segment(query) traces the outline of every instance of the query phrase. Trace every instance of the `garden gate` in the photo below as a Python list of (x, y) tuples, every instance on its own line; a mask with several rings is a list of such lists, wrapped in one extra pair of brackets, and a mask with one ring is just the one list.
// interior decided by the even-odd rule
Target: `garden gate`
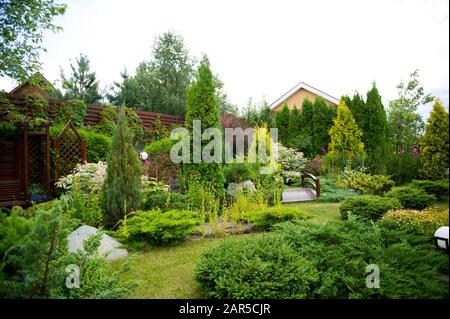
[(60, 134), (57, 139), (54, 140), (55, 164), (55, 181), (59, 180), (59, 177), (70, 173), (74, 169), (76, 165), (80, 163), (84, 163), (87, 159), (86, 152), (86, 143), (81, 137), (72, 123), (68, 122)]

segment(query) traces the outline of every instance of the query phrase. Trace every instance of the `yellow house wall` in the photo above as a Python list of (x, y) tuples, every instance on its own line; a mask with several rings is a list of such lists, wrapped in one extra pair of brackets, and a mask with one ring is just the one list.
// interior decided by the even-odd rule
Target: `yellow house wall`
[[(288, 98), (277, 105), (273, 108), (273, 112), (276, 112), (282, 109), (285, 104), (287, 103), (290, 110), (294, 110), (293, 109), (295, 105), (300, 112), (301, 108), (301, 107), (305, 98), (312, 102), (314, 101), (317, 95), (313, 93), (302, 88), (299, 90)], [(331, 107), (336, 107), (336, 104), (333, 103), (325, 99), (324, 99), (327, 105)]]

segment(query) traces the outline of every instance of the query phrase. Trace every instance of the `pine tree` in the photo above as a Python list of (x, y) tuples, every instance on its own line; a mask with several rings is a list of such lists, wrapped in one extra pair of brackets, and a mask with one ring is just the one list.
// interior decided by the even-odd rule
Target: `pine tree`
[(449, 159), (449, 115), (440, 101), (436, 99), (431, 113), (426, 125), (425, 134), (421, 142), (422, 163), (421, 176), (426, 179), (437, 180), (446, 178), (449, 165), (448, 161)]
[[(209, 128), (220, 128), (221, 123), (218, 102), (217, 104), (216, 89), (212, 73), (210, 69), (209, 62), (205, 56), (200, 64), (196, 80), (192, 83), (187, 92), (186, 107), (186, 127), (190, 132), (192, 141), (193, 129), (193, 120), (200, 120), (202, 132)], [(201, 163), (185, 163), (182, 168), (183, 172), (183, 183), (185, 188), (189, 187), (189, 183), (198, 181), (209, 186), (214, 192), (217, 198), (223, 199), (224, 195), (224, 177), (221, 164), (216, 162), (206, 163), (202, 161)], [(202, 147), (209, 143), (209, 141), (202, 141)]]
[(301, 118), (300, 113), (297, 108), (298, 107), (294, 106), (294, 109), (291, 111), (288, 124), (288, 141), (287, 146), (291, 147), (295, 147), (296, 146), (292, 145), (296, 137), (300, 134), (301, 126)]
[(388, 140), (387, 127), (387, 119), (385, 110), (382, 101), (374, 82), (373, 87), (367, 94), (365, 113), (365, 120), (367, 124), (363, 128), (363, 135), (362, 139), (368, 156), (367, 159), (367, 165), (371, 173), (385, 173), (386, 167), (386, 153)]
[(118, 121), (113, 134), (111, 146), (107, 159), (107, 174), (104, 185), (103, 192), (105, 200), (106, 210), (108, 214), (107, 219), (108, 226), (115, 226), (118, 221), (123, 218), (126, 213), (138, 209), (141, 203), (141, 181), (142, 169), (140, 161), (136, 152), (132, 146), (133, 137), (128, 127), (125, 112), (121, 106), (118, 114)]
[(278, 129), (278, 138), (280, 142), (284, 145), (287, 145), (289, 137), (288, 125), (289, 125), (290, 112), (289, 108), (287, 104), (284, 104), (282, 110), (277, 113), (276, 114), (276, 126)]
[(96, 78), (96, 74), (90, 70), (89, 60), (86, 55), (80, 54), (80, 58), (76, 58), (76, 65), (70, 64), (72, 73), (70, 78), (66, 78), (62, 70), (60, 75), (62, 80), (62, 85), (65, 90), (64, 99), (71, 100), (75, 99), (84, 101), (86, 103), (99, 103), (103, 96), (99, 92), (99, 83)]
[(316, 97), (313, 105), (312, 128), (311, 132), (313, 144), (312, 155), (316, 155), (321, 153), (321, 148), (326, 148), (330, 141), (328, 131), (333, 123), (333, 119), (335, 115), (335, 110), (329, 107), (326, 103), (322, 97)]
[(333, 161), (340, 162), (344, 162), (344, 165), (351, 166), (352, 162), (364, 154), (364, 145), (361, 140), (362, 134), (362, 130), (357, 125), (349, 109), (342, 99), (337, 108), (337, 116), (333, 120), (333, 126), (330, 128), (329, 133), (330, 137), (329, 152), (328, 156)]

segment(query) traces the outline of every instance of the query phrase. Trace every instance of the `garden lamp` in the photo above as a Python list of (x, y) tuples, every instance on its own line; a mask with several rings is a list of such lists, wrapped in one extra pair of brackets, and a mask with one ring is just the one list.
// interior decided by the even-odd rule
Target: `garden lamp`
[(449, 226), (443, 226), (436, 230), (436, 231), (434, 235), (434, 241), (437, 248), (443, 249), (447, 251), (448, 253), (449, 249)]
[(144, 151), (140, 153), (140, 156), (141, 160), (145, 161), (146, 160), (148, 159), (148, 153)]

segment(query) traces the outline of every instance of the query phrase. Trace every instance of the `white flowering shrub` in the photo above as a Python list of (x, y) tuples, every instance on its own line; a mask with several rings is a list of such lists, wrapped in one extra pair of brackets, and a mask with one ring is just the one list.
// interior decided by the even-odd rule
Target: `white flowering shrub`
[(106, 177), (106, 163), (100, 161), (97, 163), (90, 163), (78, 164), (75, 168), (72, 173), (62, 177), (57, 181), (56, 186), (64, 191), (69, 191), (73, 190), (74, 182), (76, 178), (78, 185), (79, 189), (84, 193), (98, 193), (102, 190), (103, 183)]
[(301, 173), (305, 166), (305, 159), (303, 153), (291, 148), (287, 148), (280, 144), (278, 144), (278, 159), (281, 166), (281, 175), (283, 179), (284, 183), (288, 184), (300, 178)]
[[(77, 186), (82, 193), (87, 194), (99, 194), (103, 186), (106, 176), (107, 163), (101, 161), (97, 163), (92, 163), (78, 164), (71, 174), (62, 177), (57, 181), (56, 185), (65, 192), (69, 192), (73, 190), (75, 179), (77, 182)], [(142, 175), (142, 192), (164, 191), (166, 192), (170, 190), (170, 187), (154, 178)]]

